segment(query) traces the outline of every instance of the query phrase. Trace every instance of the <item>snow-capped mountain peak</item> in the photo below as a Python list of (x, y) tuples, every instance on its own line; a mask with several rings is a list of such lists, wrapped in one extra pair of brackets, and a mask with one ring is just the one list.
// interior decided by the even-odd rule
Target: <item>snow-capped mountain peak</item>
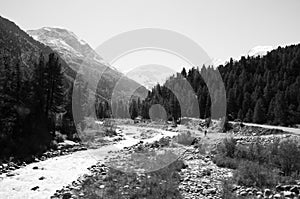
[(95, 62), (99, 64), (97, 65), (101, 65), (105, 67), (109, 66), (85, 41), (81, 39), (71, 31), (62, 28), (52, 27), (45, 27), (35, 30), (29, 30), (26, 32), (34, 38), (34, 39), (39, 41), (50, 47), (54, 50), (58, 52), (69, 64), (72, 68), (76, 70), (80, 66), (78, 61), (78, 64), (74, 63), (74, 60), (86, 60), (84, 61)]

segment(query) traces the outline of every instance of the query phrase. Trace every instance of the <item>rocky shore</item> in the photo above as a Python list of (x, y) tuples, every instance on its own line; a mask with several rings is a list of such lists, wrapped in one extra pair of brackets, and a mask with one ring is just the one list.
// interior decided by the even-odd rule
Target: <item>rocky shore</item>
[(58, 143), (56, 149), (51, 149), (39, 155), (26, 158), (22, 160), (12, 158), (9, 160), (3, 161), (0, 165), (0, 175), (4, 174), (9, 177), (10, 176), (14, 175), (14, 174), (10, 172), (20, 168), (24, 167), (33, 162), (37, 162), (47, 160), (47, 159), (59, 156), (66, 155), (70, 154), (77, 151), (88, 150), (85, 146), (75, 142), (67, 140), (63, 141), (65, 142)]

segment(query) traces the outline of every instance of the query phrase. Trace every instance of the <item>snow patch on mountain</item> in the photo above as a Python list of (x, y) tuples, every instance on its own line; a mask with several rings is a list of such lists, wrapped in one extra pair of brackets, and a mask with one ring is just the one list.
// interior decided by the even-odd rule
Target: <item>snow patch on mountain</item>
[(129, 78), (134, 80), (140, 84), (144, 86), (149, 90), (151, 90), (157, 83), (162, 84), (171, 76), (177, 72), (172, 69), (161, 65), (152, 64), (150, 65), (144, 65), (136, 67), (126, 72), (126, 76)]
[(99, 67), (101, 70), (105, 67), (112, 67), (104, 61), (102, 57), (97, 54), (85, 41), (81, 39), (71, 31), (62, 28), (45, 27), (35, 30), (28, 30), (27, 33), (32, 36), (32, 38), (41, 42), (50, 47), (54, 50), (58, 52), (63, 59), (67, 61), (70, 66), (74, 69), (77, 70), (83, 62), (87, 62), (95, 68)]
[(247, 55), (251, 57), (259, 57), (257, 56), (261, 57), (264, 56), (269, 52), (273, 50), (275, 48), (272, 46), (257, 46), (248, 51)]

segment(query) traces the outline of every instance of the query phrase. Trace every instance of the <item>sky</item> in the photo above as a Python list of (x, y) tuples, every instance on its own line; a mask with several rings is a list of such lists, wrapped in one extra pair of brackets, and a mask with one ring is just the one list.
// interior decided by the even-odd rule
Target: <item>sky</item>
[(4, 0), (0, 0), (0, 15), (13, 21), (24, 30), (35, 29), (48, 26), (53, 27), (62, 27), (70, 30), (95, 48), (108, 39), (123, 32), (129, 31), (142, 28), (158, 28), (172, 30), (184, 35), (191, 39), (201, 46), (208, 55), (213, 59), (225, 61), (232, 57), (237, 58), (241, 55), (245, 54), (251, 49), (256, 46), (284, 46), (297, 43), (300, 43), (300, 26), (299, 22), (300, 16), (300, 0), (294, 0), (202, 0), (104, 0)]

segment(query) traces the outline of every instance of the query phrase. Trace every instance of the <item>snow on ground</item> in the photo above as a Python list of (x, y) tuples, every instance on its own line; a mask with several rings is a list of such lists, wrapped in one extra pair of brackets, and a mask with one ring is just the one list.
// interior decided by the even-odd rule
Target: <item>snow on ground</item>
[[(80, 151), (67, 155), (53, 158), (43, 161), (31, 164), (12, 172), (16, 176), (6, 177), (4, 174), (0, 176), (0, 198), (10, 199), (37, 198), (39, 199), (48, 198), (54, 194), (56, 190), (60, 189), (64, 186), (70, 184), (81, 176), (89, 173), (88, 168), (100, 161), (104, 161), (105, 157), (109, 156), (109, 151), (115, 151), (138, 143), (141, 140), (133, 138), (133, 136), (139, 134), (141, 129), (150, 129), (159, 132), (154, 137), (142, 141), (147, 142), (152, 142), (159, 139), (164, 136), (172, 136), (176, 134), (175, 132), (166, 131), (158, 129), (152, 128), (129, 126), (121, 126), (125, 139), (114, 145), (106, 146), (96, 149), (91, 149), (84, 151)], [(39, 186), (35, 191), (30, 189)], [(43, 181), (38, 179), (44, 177)]]

